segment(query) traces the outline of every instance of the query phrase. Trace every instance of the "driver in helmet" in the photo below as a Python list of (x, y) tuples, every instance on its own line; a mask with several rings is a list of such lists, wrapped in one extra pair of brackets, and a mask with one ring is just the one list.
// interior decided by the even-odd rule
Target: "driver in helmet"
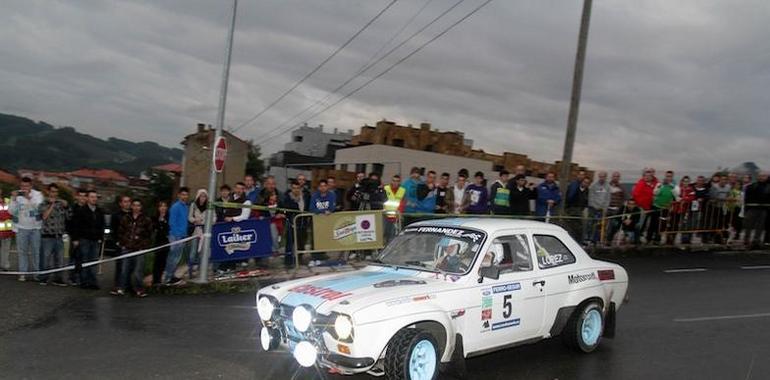
[(455, 272), (453, 273), (461, 272), (460, 266), (461, 262), (459, 254), (460, 248), (460, 244), (449, 244), (443, 248), (442, 258), (437, 267), (442, 270), (449, 272)]

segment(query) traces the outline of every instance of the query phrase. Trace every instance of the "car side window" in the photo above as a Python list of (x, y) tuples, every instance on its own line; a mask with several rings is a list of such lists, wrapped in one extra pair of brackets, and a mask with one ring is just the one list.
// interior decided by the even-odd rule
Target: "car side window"
[(496, 238), (493, 242), (483, 261), (482, 266), (490, 266), (495, 265), (500, 269), (500, 273), (519, 272), (531, 271), (533, 268), (531, 252), (529, 246), (527, 236), (523, 234), (519, 234)]
[(547, 269), (575, 263), (576, 260), (574, 255), (569, 250), (558, 238), (548, 235), (534, 235), (534, 243), (537, 256), (538, 265), (540, 269)]

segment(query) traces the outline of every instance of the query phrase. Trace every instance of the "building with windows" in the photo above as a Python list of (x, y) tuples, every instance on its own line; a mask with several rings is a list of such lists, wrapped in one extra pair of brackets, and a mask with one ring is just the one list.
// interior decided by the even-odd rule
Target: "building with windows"
[(334, 166), (335, 151), (349, 146), (354, 133), (352, 129), (342, 132), (335, 128), (330, 131), (324, 129), (323, 124), (316, 127), (311, 127), (304, 125), (292, 132), (291, 141), (284, 145), (284, 149), (271, 155), (268, 162), (269, 166), (268, 174), (275, 176), (279, 190), (285, 190), (289, 180), (302, 173), (311, 180), (313, 176), (313, 169), (317, 168), (325, 170), (332, 170)]

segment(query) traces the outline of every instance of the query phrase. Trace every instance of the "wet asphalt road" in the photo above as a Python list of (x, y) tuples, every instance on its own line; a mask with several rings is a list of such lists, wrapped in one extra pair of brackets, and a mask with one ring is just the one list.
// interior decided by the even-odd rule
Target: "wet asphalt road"
[[(631, 275), (631, 301), (619, 313), (616, 339), (605, 340), (597, 351), (588, 355), (576, 354), (563, 347), (558, 339), (506, 350), (466, 361), (472, 379), (770, 379), (770, 285), (770, 268), (740, 268), (770, 264), (770, 256), (752, 258), (712, 255), (688, 255), (621, 259)], [(254, 295), (186, 296), (158, 296), (145, 299), (115, 298), (99, 293), (85, 293), (74, 289), (44, 288), (46, 293), (60, 290), (63, 302), (53, 307), (50, 300), (44, 305), (51, 308), (34, 321), (0, 330), (0, 377), (6, 379), (19, 378), (42, 379), (81, 378), (120, 379), (132, 378), (227, 379), (288, 379), (295, 375), (300, 379), (319, 378), (314, 371), (299, 370), (288, 354), (263, 352), (259, 349), (256, 311), (252, 308)], [(12, 279), (0, 278), (0, 288), (31, 286), (36, 284), (15, 284)], [(702, 268), (706, 271), (666, 273), (666, 269)], [(364, 379), (370, 376), (359, 376), (348, 379)]]

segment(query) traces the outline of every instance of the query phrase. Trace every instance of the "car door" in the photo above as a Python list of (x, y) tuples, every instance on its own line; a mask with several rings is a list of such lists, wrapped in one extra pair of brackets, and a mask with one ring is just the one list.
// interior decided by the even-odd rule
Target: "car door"
[(545, 304), (545, 293), (534, 262), (530, 236), (524, 230), (499, 234), (492, 241), (480, 265), (493, 265), (499, 267), (500, 273), (498, 280), (485, 278), (479, 290), (482, 302), (480, 314), (480, 348), (489, 348), (502, 346), (537, 337), (542, 329)]

